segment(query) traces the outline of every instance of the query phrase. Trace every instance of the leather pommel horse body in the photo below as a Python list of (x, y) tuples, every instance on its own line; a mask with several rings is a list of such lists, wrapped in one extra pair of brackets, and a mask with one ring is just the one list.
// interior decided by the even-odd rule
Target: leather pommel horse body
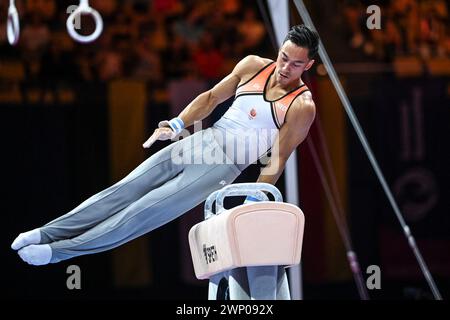
[[(211, 194), (205, 202), (205, 220), (193, 226), (189, 233), (189, 242), (196, 278), (201, 279), (210, 279), (209, 292), (209, 299), (215, 299), (220, 298), (220, 291), (219, 284), (228, 282), (228, 295), (221, 298), (237, 299), (290, 299), (285, 267), (300, 263), (304, 226), (304, 214), (297, 206), (282, 202), (282, 196), (278, 189), (269, 184), (254, 183), (250, 184), (236, 184), (227, 186)], [(238, 206), (228, 210), (223, 208), (223, 201), (226, 196), (251, 195), (263, 201)], [(270, 191), (274, 196), (276, 201), (270, 201), (263, 191)], [(216, 200), (216, 214), (212, 214), (212, 204)]]

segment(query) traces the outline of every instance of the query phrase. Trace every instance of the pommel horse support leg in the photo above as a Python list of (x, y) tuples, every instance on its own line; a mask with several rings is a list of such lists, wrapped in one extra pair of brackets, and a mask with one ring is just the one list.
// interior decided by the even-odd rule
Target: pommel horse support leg
[[(193, 226), (189, 233), (189, 243), (195, 272), (197, 279), (210, 279), (208, 299), (212, 300), (224, 298), (223, 284), (228, 281), (228, 299), (233, 300), (290, 300), (290, 294), (285, 268), (300, 263), (304, 226), (304, 213), (296, 206), (288, 203), (284, 203), (280, 191), (272, 185), (263, 183), (246, 183), (229, 185), (211, 194), (205, 202), (205, 220)], [(222, 204), (226, 196), (247, 196), (248, 194), (256, 198), (261, 202), (240, 205), (231, 209), (225, 209)], [(263, 190), (273, 194), (275, 201), (270, 201)], [(216, 202), (215, 215), (212, 211), (212, 203)]]

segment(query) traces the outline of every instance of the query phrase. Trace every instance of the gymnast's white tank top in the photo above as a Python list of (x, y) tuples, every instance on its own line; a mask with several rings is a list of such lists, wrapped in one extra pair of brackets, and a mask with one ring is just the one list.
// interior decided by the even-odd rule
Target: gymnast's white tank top
[[(246, 161), (250, 164), (256, 161), (272, 147), (277, 134), (283, 124), (287, 113), (294, 99), (305, 92), (310, 90), (304, 84), (289, 92), (275, 100), (268, 100), (265, 96), (267, 86), (270, 78), (273, 75), (276, 65), (273, 61), (260, 70), (246, 82), (238, 86), (233, 103), (223, 116), (212, 126), (222, 131), (222, 134), (226, 134), (226, 138), (227, 150), (232, 145), (239, 150), (239, 145), (245, 145), (245, 149), (248, 157)], [(238, 153), (242, 153), (243, 148)]]

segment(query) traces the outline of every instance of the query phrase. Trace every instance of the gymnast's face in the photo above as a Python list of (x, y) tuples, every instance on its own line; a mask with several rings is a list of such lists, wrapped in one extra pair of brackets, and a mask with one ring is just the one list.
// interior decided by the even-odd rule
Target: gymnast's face
[(288, 85), (292, 83), (298, 83), (298, 81), (303, 72), (311, 68), (315, 60), (308, 58), (308, 49), (303, 47), (298, 46), (289, 40), (287, 40), (280, 49), (278, 55), (276, 63), (275, 75), (277, 82), (283, 85)]

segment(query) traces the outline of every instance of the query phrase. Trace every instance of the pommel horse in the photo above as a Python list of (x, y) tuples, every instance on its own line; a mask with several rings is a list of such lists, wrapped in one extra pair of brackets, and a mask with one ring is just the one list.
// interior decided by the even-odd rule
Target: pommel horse
[[(280, 191), (271, 184), (261, 183), (243, 183), (229, 185), (211, 194), (205, 202), (205, 220), (193, 226), (189, 233), (189, 242), (195, 274), (198, 279), (209, 279), (208, 300), (290, 300), (289, 286), (285, 268), (300, 263), (304, 226), (304, 215), (300, 208), (288, 203), (284, 203)], [(242, 205), (229, 209), (224, 209), (224, 198), (233, 196), (251, 196), (261, 201)], [(264, 191), (273, 194), (274, 201), (270, 201)], [(212, 209), (214, 201), (216, 205), (214, 214)]]

